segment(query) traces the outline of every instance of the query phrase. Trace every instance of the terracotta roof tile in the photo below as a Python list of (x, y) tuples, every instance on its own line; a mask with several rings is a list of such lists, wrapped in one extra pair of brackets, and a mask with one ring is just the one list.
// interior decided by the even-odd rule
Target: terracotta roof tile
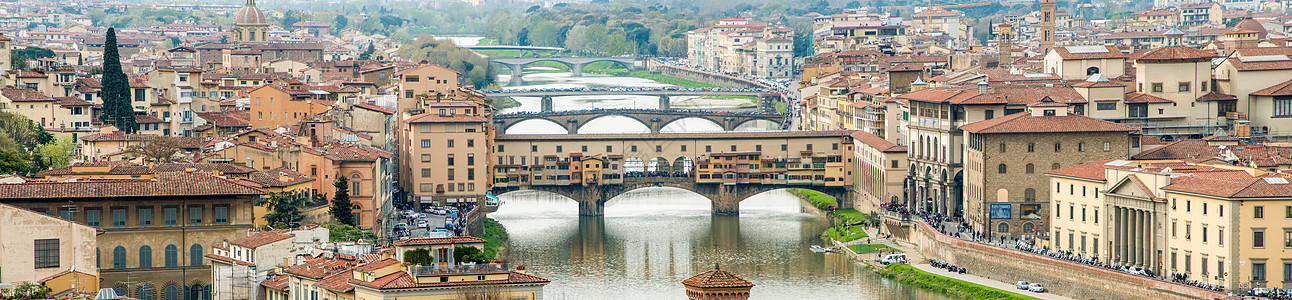
[(290, 276), (280, 275), (263, 281), (262, 280), (261, 285), (265, 286), (265, 287), (281, 291), (287, 291), (290, 283)]
[(343, 271), (328, 276), (318, 281), (316, 284), (317, 285), (332, 291), (344, 293), (351, 292), (354, 288), (349, 282), (353, 277), (352, 271)]
[(1125, 103), (1175, 103), (1168, 99), (1163, 98), (1147, 94), (1136, 92), (1132, 92), (1125, 95)]
[(483, 239), (469, 236), (463, 236), (461, 237), (433, 238), (413, 238), (405, 239), (394, 242), (394, 245), (399, 246), (411, 246), (434, 245), (452, 244), (473, 243), (482, 243), (487, 242)]
[(1202, 60), (1214, 58), (1220, 56), (1216, 53), (1189, 47), (1178, 47), (1163, 47), (1151, 49), (1137, 55), (1132, 58), (1138, 61), (1145, 61), (1149, 62), (1157, 60)]
[[(1253, 198), (1292, 197), (1292, 185), (1271, 183), (1264, 178), (1211, 178), (1201, 174), (1192, 174), (1188, 176), (1182, 176), (1173, 179), (1171, 184), (1162, 188), (1166, 190), (1194, 193), (1229, 198)], [(1285, 183), (1287, 178), (1283, 178)]]
[(1127, 55), (1123, 54), (1119, 49), (1114, 46), (1103, 46), (1106, 50), (1105, 52), (1083, 53), (1074, 53), (1069, 50), (1070, 47), (1055, 47), (1050, 49), (1054, 51), (1065, 60), (1077, 60), (1100, 59), (1123, 59), (1127, 57)]
[(1292, 95), (1292, 80), (1291, 80), (1276, 84), (1260, 90), (1250, 93), (1250, 95), (1261, 96), (1285, 96)]
[(1137, 132), (1139, 128), (1074, 114), (1063, 116), (1033, 116), (1028, 112), (1021, 112), (1001, 117), (977, 122), (961, 126), (961, 129), (976, 133), (1054, 133), (1077, 132)]
[(354, 268), (355, 271), (364, 272), (369, 272), (400, 263), (400, 261), (391, 258), (387, 258), (368, 263)]
[(87, 180), (74, 182), (53, 182), (29, 181), (25, 183), (7, 184), (0, 191), (0, 199), (80, 198), (97, 197), (147, 197), (170, 196), (205, 196), (228, 195), (264, 195), (265, 190), (241, 184), (236, 181), (203, 173), (189, 173), (173, 172), (171, 173), (161, 173), (154, 179)]
[(1139, 160), (1180, 159), (1194, 157), (1215, 157), (1219, 155), (1221, 151), (1216, 147), (1208, 145), (1206, 141), (1199, 139), (1187, 139), (1170, 143), (1166, 145), (1136, 154), (1131, 158)]
[(1237, 97), (1233, 95), (1225, 94), (1217, 92), (1213, 90), (1213, 91), (1203, 95), (1196, 99), (1198, 101), (1215, 101), (1236, 100)]
[(425, 113), (419, 116), (416, 116), (408, 120), (407, 123), (445, 123), (449, 122), (458, 123), (483, 122), (489, 121), (484, 117), (469, 115), (460, 115), (444, 116), (434, 113)]
[(276, 242), (294, 238), (296, 237), (283, 230), (273, 230), (271, 231), (258, 232), (248, 236), (228, 241), (229, 244), (250, 248), (256, 248)]
[(225, 256), (213, 254), (207, 254), (203, 256), (209, 259), (216, 260), (227, 263), (248, 266), (256, 266), (253, 263), (235, 259)]
[(1117, 159), (1102, 159), (1070, 167), (1055, 170), (1045, 173), (1053, 175), (1075, 177), (1101, 181), (1106, 180), (1106, 175), (1105, 168), (1107, 163)]
[(753, 287), (754, 284), (731, 273), (720, 269), (712, 269), (696, 275), (682, 281), (683, 285), (702, 288), (742, 288)]
[(905, 148), (897, 145), (877, 136), (861, 131), (856, 131), (851, 134), (851, 137), (865, 144), (882, 152), (905, 152)]
[(287, 274), (315, 279), (321, 279), (329, 275), (348, 270), (355, 265), (358, 261), (332, 258), (316, 258), (307, 261), (304, 263), (284, 269)]
[(54, 101), (54, 99), (45, 95), (34, 89), (20, 88), (5, 88), (0, 90), (0, 95), (14, 102), (43, 102)]

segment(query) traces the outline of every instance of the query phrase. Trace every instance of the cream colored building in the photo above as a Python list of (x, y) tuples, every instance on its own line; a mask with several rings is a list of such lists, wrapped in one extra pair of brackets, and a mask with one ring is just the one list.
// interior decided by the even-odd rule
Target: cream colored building
[(401, 156), (411, 172), (406, 174), (405, 189), (418, 198), (423, 205), (482, 201), (490, 186), (491, 178), (489, 164), (491, 145), (487, 106), (477, 101), (435, 101), (424, 104), (425, 113), (406, 117), (400, 131), (409, 138), (402, 142), (408, 150)]
[(1052, 248), (1097, 257), (1102, 261), (1144, 268), (1162, 276), (1181, 275), (1193, 280), (1222, 285), (1229, 289), (1262, 287), (1287, 288), (1292, 282), (1287, 276), (1292, 273), (1292, 258), (1284, 252), (1292, 247), (1292, 230), (1284, 226), (1292, 215), (1292, 190), (1286, 177), (1257, 169), (1220, 164), (1198, 164), (1179, 161), (1148, 161), (1102, 160), (1047, 173), (1056, 189), (1052, 191)]
[(1125, 75), (1125, 64), (1127, 55), (1123, 54), (1120, 50), (1112, 46), (1068, 46), (1052, 48), (1044, 57), (1044, 71), (1059, 76), (1065, 80), (1081, 80), (1095, 74), (1100, 74), (1109, 78), (1116, 78)]
[(745, 18), (733, 17), (719, 20), (718, 24), (688, 32), (688, 58), (690, 62), (708, 69), (728, 73), (735, 73), (764, 78), (787, 78), (793, 76), (793, 30), (782, 25), (771, 25), (760, 22), (753, 22)]
[[(873, 209), (878, 209), (878, 204), (889, 203), (900, 203), (907, 204), (903, 190), (907, 161), (906, 153), (907, 147), (897, 145), (877, 136), (859, 131), (852, 134), (854, 149), (852, 170), (854, 189), (863, 195), (863, 199), (868, 200)], [(860, 208), (860, 203), (853, 203), (854, 207)]]
[[(98, 267), (95, 263), (94, 251), (97, 247), (98, 229), (54, 216), (52, 212), (42, 213), (6, 204), (0, 203), (0, 246), (0, 282), (11, 283), (31, 282), (36, 283), (42, 279), (73, 270), (90, 275), (81, 287), (90, 285), (97, 286)], [(87, 290), (77, 289), (77, 291), (93, 292), (93, 289)], [(65, 291), (59, 288), (55, 293)], [(4, 188), (5, 184), (0, 184), (0, 189)]]

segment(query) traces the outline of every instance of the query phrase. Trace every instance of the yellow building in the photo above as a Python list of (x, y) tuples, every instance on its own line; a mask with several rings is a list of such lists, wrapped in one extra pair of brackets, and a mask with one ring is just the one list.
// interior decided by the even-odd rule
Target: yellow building
[(302, 120), (312, 120), (316, 116), (328, 113), (335, 101), (321, 99), (320, 94), (299, 83), (289, 83), (285, 85), (268, 84), (249, 90), (249, 96), (252, 128), (274, 128), (293, 125)]
[(93, 292), (97, 290), (99, 280), (93, 252), (96, 248), (98, 232), (95, 228), (57, 217), (53, 211), (35, 211), (7, 204), (0, 203), (0, 246), (0, 277), (4, 282), (15, 283), (26, 282), (44, 284), (52, 289), (52, 294), (74, 289), (79, 292)]
[(474, 101), (427, 101), (423, 113), (406, 117), (402, 123), (407, 125), (399, 130), (401, 136), (408, 138), (400, 143), (405, 149), (402, 162), (408, 171), (403, 173), (405, 177), (405, 190), (418, 197), (420, 203), (428, 204), (433, 203), (474, 202), (483, 199), (490, 186), (489, 164), (490, 138), (486, 104)]
[(1179, 161), (1148, 161), (1104, 160), (1049, 172), (1053, 186), (1051, 218), (1053, 222), (1051, 240), (1053, 248), (1099, 258), (1103, 261), (1120, 265), (1137, 266), (1164, 277), (1182, 276), (1188, 279), (1222, 285), (1228, 289), (1264, 287), (1277, 288), (1291, 287), (1288, 280), (1275, 280), (1292, 273), (1292, 258), (1284, 252), (1292, 247), (1292, 229), (1283, 228), (1292, 217), (1292, 189), (1287, 178), (1258, 169), (1220, 164), (1202, 164)]

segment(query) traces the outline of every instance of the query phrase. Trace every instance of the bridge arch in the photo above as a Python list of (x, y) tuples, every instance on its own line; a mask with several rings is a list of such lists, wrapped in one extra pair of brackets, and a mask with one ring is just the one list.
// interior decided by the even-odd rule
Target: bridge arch
[(635, 65), (631, 63), (626, 62), (620, 59), (605, 58), (603, 59), (598, 59), (590, 60), (582, 64), (578, 65), (581, 72), (584, 67), (593, 63), (602, 62), (611, 62), (612, 64), (620, 66), (624, 68), (629, 71), (635, 70)]
[(655, 131), (652, 127), (650, 120), (641, 118), (640, 117), (624, 114), (607, 114), (605, 115), (601, 115), (586, 119), (572, 118), (567, 118), (566, 122), (568, 123), (573, 119), (576, 123), (572, 129), (571, 133), (579, 133), (586, 125), (598, 120), (606, 121), (605, 118), (610, 117), (620, 117), (634, 120), (643, 125), (648, 132)]
[(728, 131), (733, 131), (747, 124), (753, 123), (757, 121), (765, 121), (774, 124), (778, 127), (783, 125), (781, 121), (777, 121), (766, 119), (756, 119), (753, 118), (741, 121), (740, 121), (733, 125)]
[[(721, 120), (703, 116), (692, 116), (690, 117), (685, 117), (669, 120), (661, 125), (660, 123), (661, 132), (680, 133), (698, 132), (709, 131), (713, 131), (715, 130), (690, 130), (676, 129), (679, 128), (692, 129), (696, 126), (701, 126), (696, 124), (687, 124), (694, 120), (698, 120), (707, 121), (708, 124), (712, 124), (717, 130), (716, 131), (726, 131), (726, 127), (722, 124)], [(672, 126), (674, 125), (680, 125), (678, 126)]]
[[(561, 134), (568, 133), (568, 129), (560, 122), (552, 118), (540, 117), (533, 117), (509, 124), (502, 123), (499, 129), (499, 131), (505, 134), (518, 134), (507, 131), (513, 128), (525, 128), (528, 126), (518, 126), (524, 124), (531, 126), (540, 125), (551, 125), (562, 130)], [(549, 126), (541, 126), (545, 128)]]

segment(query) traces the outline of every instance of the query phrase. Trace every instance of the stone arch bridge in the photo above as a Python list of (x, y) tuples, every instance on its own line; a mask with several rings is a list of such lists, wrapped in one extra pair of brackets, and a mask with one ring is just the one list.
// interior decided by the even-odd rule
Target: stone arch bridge
[(644, 177), (646, 178), (626, 178), (623, 184), (611, 184), (591, 186), (571, 185), (531, 185), (497, 188), (493, 188), (493, 193), (498, 194), (522, 190), (530, 190), (554, 193), (571, 199), (579, 203), (579, 216), (603, 216), (605, 203), (617, 196), (637, 189), (657, 187), (675, 188), (690, 191), (705, 197), (712, 202), (712, 212), (717, 215), (739, 215), (739, 202), (755, 195), (774, 190), (792, 188), (811, 189), (835, 197), (840, 208), (851, 207), (854, 193), (849, 186), (828, 186), (773, 184), (756, 184), (726, 185), (715, 183), (697, 183), (691, 178), (662, 177), (658, 178)]
[(721, 126), (724, 131), (731, 131), (743, 124), (757, 120), (765, 120), (780, 124), (784, 119), (784, 114), (760, 113), (742, 113), (698, 111), (634, 109), (601, 109), (591, 110), (511, 114), (493, 115), (493, 122), (498, 131), (505, 133), (507, 129), (521, 122), (532, 120), (546, 120), (557, 124), (565, 128), (569, 134), (576, 134), (581, 127), (589, 122), (598, 118), (609, 116), (621, 116), (631, 118), (645, 125), (654, 133), (659, 133), (666, 126), (678, 120), (689, 118), (697, 118), (711, 121)]
[(543, 61), (551, 61), (563, 64), (571, 69), (571, 75), (577, 77), (582, 76), (582, 71), (585, 66), (595, 62), (608, 61), (621, 66), (630, 71), (638, 70), (637, 64), (637, 60), (633, 58), (617, 57), (519, 57), (517, 58), (492, 58), (491, 60), (495, 63), (503, 66), (511, 70), (512, 75), (510, 85), (517, 85), (521, 83), (521, 79), (524, 67), (530, 64)]

